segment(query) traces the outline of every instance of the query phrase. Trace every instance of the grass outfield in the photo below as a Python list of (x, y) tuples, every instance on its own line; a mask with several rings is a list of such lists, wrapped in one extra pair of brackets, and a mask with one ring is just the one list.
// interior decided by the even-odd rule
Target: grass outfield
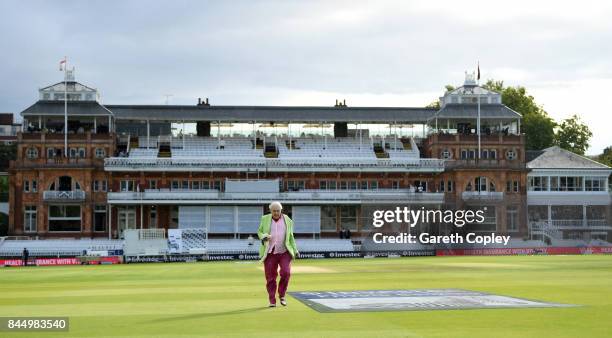
[(577, 256), (446, 257), (304, 260), (294, 262), (289, 291), (300, 291), (441, 288), (460, 288), (542, 301), (582, 305), (578, 307), (464, 310), (330, 313), (318, 313), (289, 296), (289, 307), (268, 308), (263, 273), (257, 262), (220, 262), (14, 268), (0, 268), (0, 316), (70, 316), (70, 332), (0, 333), (0, 337), (262, 337), (558, 337), (612, 337), (612, 255)]

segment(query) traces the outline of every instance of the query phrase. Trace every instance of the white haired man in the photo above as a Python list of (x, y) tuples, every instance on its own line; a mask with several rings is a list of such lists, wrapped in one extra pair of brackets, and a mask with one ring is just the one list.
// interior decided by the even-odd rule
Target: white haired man
[(285, 296), (288, 286), (290, 276), (291, 262), (299, 253), (295, 241), (293, 231), (293, 221), (286, 215), (282, 213), (282, 206), (280, 202), (275, 201), (268, 205), (271, 213), (262, 216), (258, 231), (258, 236), (261, 242), (259, 253), (261, 260), (264, 264), (264, 269), (266, 281), (266, 286), (269, 298), (269, 307), (276, 307), (277, 277), (278, 266), (280, 266), (280, 280), (278, 284), (278, 291), (281, 305), (286, 306), (287, 304)]

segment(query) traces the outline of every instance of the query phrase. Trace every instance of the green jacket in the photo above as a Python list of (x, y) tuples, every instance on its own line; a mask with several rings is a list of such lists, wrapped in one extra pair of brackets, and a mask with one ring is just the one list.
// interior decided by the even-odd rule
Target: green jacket
[[(282, 215), (284, 218), (286, 229), (285, 245), (288, 251), (294, 260), (298, 252), (293, 232), (293, 221), (287, 215), (283, 214)], [(267, 214), (262, 216), (258, 230), (258, 236), (261, 241), (264, 237), (269, 237), (270, 235), (272, 216), (271, 214)], [(259, 256), (261, 261), (265, 260), (268, 250), (269, 240), (261, 244), (259, 250)]]

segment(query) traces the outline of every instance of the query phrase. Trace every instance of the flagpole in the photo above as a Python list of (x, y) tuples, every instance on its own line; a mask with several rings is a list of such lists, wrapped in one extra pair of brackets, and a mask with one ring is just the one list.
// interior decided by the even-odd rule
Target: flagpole
[[(480, 161), (481, 157), (481, 125), (480, 127), (481, 122), (480, 101), (480, 92), (478, 91), (477, 94), (477, 98), (478, 104), (477, 102), (478, 108), (477, 121), (477, 125), (478, 145), (478, 158)], [(479, 87), (480, 74), (479, 65), (478, 66), (477, 85), (476, 89), (478, 90)]]
[(64, 131), (64, 141), (65, 149), (64, 153), (65, 157), (68, 157), (68, 126), (67, 105), (67, 59), (65, 56), (64, 69), (64, 87), (65, 91), (64, 92), (64, 124), (65, 122)]

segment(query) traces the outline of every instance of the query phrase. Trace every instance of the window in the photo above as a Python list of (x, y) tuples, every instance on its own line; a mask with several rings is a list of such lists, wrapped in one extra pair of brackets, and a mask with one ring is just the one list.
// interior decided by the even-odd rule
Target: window
[(98, 158), (104, 158), (106, 154), (104, 148), (96, 148), (95, 151), (95, 157)]
[(362, 181), (360, 182), (361, 184), (360, 189), (363, 190), (367, 190), (368, 188), (368, 181)]
[(474, 181), (474, 186), (476, 187), (476, 191), (487, 191), (487, 181), (488, 181), (486, 177), (476, 177)]
[(193, 190), (200, 190), (200, 181), (192, 181), (191, 184)]
[(461, 152), (461, 159), (467, 159), (468, 157), (468, 151), (466, 149), (462, 149)]
[(201, 184), (201, 189), (205, 189), (206, 190), (210, 189), (210, 182), (208, 181), (202, 181)]
[(515, 232), (519, 230), (518, 206), (508, 206), (507, 209), (507, 231), (511, 232)]
[(357, 181), (350, 181), (349, 184), (349, 189), (352, 190), (357, 190)]
[(370, 189), (376, 190), (377, 188), (378, 190), (378, 182), (376, 181), (370, 181)]
[(321, 208), (321, 231), (336, 231), (337, 229), (336, 223), (337, 217), (337, 212), (336, 206), (327, 205), (323, 205)]
[(24, 211), (24, 231), (27, 232), (36, 232), (37, 226), (37, 211), (36, 206), (25, 206)]
[(391, 188), (394, 189), (400, 189), (400, 181), (398, 180), (392, 180), (391, 183)]
[(76, 158), (77, 156), (77, 148), (70, 148), (69, 151), (69, 157), (72, 158)]
[(563, 191), (582, 191), (582, 184), (583, 178), (581, 177), (576, 177), (572, 176), (568, 177), (562, 176), (557, 178), (559, 178), (559, 183), (558, 190)]
[(50, 147), (48, 148), (47, 149), (47, 158), (54, 158), (56, 154), (55, 148), (51, 147)]
[(348, 188), (348, 182), (346, 181), (340, 181), (340, 190), (347, 190)]
[(492, 159), (496, 159), (497, 157), (497, 153), (495, 149), (491, 149), (490, 151), (489, 149), (489, 158)]
[(517, 181), (513, 181), (513, 192), (519, 192), (519, 182)]
[(482, 149), (481, 152), (481, 158), (484, 159), (488, 159), (489, 157), (489, 153), (488, 149)]
[(606, 178), (604, 177), (586, 177), (585, 180), (585, 185), (586, 191), (605, 191), (605, 186)]
[(213, 189), (216, 190), (221, 191), (222, 189), (222, 184), (221, 180), (215, 180), (213, 183)]
[(424, 192), (428, 191), (427, 185), (427, 181), (423, 181), (417, 180), (418, 181), (414, 181), (414, 188), (415, 188), (417, 192)]
[(471, 159), (475, 159), (476, 157), (476, 151), (473, 149), (469, 149), (468, 152), (468, 158)]
[(445, 183), (444, 181), (440, 181), (439, 184), (439, 189), (438, 187), (439, 192), (444, 192), (445, 190)]
[(287, 190), (290, 191), (296, 191), (304, 189), (305, 185), (305, 181), (301, 181), (289, 180), (287, 182)]
[(81, 231), (81, 209), (79, 205), (49, 205), (49, 231), (55, 231), (59, 232), (64, 231)]
[(132, 180), (121, 180), (120, 183), (120, 191), (124, 192), (128, 191), (132, 192), (135, 191), (135, 182)]
[(535, 177), (529, 177), (528, 182), (528, 189), (531, 191), (547, 191), (548, 189), (548, 179), (549, 178), (545, 177), (533, 176)]
[(93, 181), (93, 191), (107, 192), (107, 181), (105, 180), (97, 180)]
[(179, 189), (179, 181), (177, 180), (173, 180), (171, 184), (171, 189), (176, 190), (174, 189)]
[(94, 231), (97, 232), (102, 232), (106, 231), (107, 220), (106, 217), (106, 206), (104, 205), (96, 205), (94, 211)]
[(452, 155), (451, 151), (447, 149), (444, 149), (441, 154), (442, 159), (451, 159)]
[(23, 191), (26, 192), (30, 192), (30, 181), (26, 180), (24, 180), (23, 185)]
[(36, 180), (32, 180), (31, 187), (31, 191), (33, 192), (37, 192), (37, 182)]
[(78, 151), (78, 157), (81, 158), (85, 158), (86, 156), (86, 152), (85, 148), (79, 148)]
[(452, 192), (454, 189), (454, 181), (448, 181), (447, 184), (447, 190), (448, 192)]
[(511, 192), (512, 186), (512, 181), (509, 181), (509, 179), (506, 183), (506, 192)]
[(515, 150), (507, 150), (506, 153), (506, 159), (511, 160), (517, 159), (516, 158), (517, 155)]
[(340, 206), (340, 226), (350, 230), (357, 230), (357, 206)]
[(38, 149), (34, 147), (27, 148), (26, 155), (28, 159), (33, 159), (38, 158)]
[(327, 188), (327, 181), (319, 181), (319, 189), (322, 190), (326, 190)]

